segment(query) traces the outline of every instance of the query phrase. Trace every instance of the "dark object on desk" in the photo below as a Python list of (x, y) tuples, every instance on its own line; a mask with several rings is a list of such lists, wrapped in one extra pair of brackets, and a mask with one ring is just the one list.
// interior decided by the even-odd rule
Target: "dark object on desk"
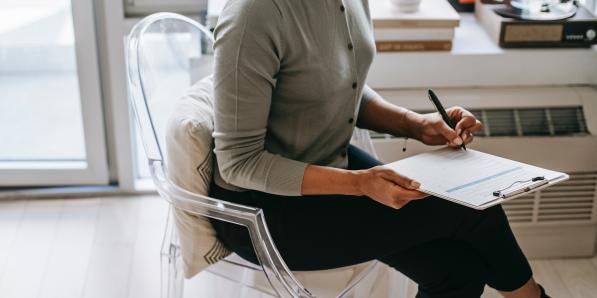
[(478, 0), (475, 8), (475, 12), (477, 19), (499, 46), (505, 48), (588, 48), (597, 43), (597, 18), (584, 7), (578, 7), (576, 14), (572, 17), (564, 20), (544, 21), (519, 20), (511, 18), (506, 18), (496, 13), (495, 10), (507, 9), (507, 6), (503, 4), (485, 4)]
[(550, 21), (563, 20), (574, 16), (578, 8), (575, 1), (566, 0), (550, 1), (545, 1), (541, 3), (531, 2), (526, 2), (522, 0), (512, 0), (493, 10), (499, 15), (506, 18), (511, 18), (520, 20), (537, 21)]
[[(429, 89), (428, 92), (429, 99), (430, 99), (442, 117), (442, 118), (450, 128), (454, 129), (456, 128), (456, 124), (452, 118), (448, 115), (445, 109), (439, 100), (439, 99), (433, 91), (433, 90)], [(463, 143), (462, 142), (461, 148), (465, 150), (466, 150), (465, 144)]]
[(473, 12), (474, 10), (474, 5), (475, 5), (474, 1), (464, 0), (448, 0), (448, 1), (457, 12)]

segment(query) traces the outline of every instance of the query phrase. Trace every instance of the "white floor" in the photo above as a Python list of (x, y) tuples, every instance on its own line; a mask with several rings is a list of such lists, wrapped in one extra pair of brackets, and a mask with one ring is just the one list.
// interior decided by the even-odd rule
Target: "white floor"
[[(168, 206), (160, 198), (153, 197), (116, 197), (108, 198), (0, 201), (0, 297), (6, 298), (51, 297), (146, 298), (159, 297), (159, 248)], [(532, 264), (536, 277), (548, 290), (553, 297), (564, 297), (585, 298), (597, 296), (597, 256), (592, 259), (573, 259), (533, 260)], [(187, 283), (186, 297), (221, 297), (240, 296), (241, 291), (231, 289), (231, 284), (208, 273), (201, 273), (199, 277)], [(491, 289), (483, 297), (499, 297)], [(244, 297), (260, 297), (246, 290)], [(410, 292), (414, 293), (414, 286)]]

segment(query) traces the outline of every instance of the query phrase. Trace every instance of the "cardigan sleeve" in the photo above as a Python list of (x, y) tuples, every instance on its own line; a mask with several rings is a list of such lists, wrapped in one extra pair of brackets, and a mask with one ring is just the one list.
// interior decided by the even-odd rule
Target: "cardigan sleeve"
[(231, 0), (226, 4), (214, 32), (215, 38), (214, 49), (215, 55), (214, 78), (214, 107), (215, 113), (214, 124), (215, 154), (221, 178), (227, 183), (246, 189), (256, 190), (279, 195), (297, 196), (301, 194), (301, 189), (306, 163), (286, 158), (267, 151), (264, 146), (273, 91), (276, 85), (276, 77), (284, 51), (282, 39), (284, 25), (281, 14), (272, 1), (246, 0)]
[(367, 85), (365, 85), (363, 89), (363, 94), (361, 98), (361, 102), (359, 108), (358, 117), (360, 118), (366, 108), (367, 104), (372, 100), (375, 98), (380, 98), (381, 96), (371, 88)]

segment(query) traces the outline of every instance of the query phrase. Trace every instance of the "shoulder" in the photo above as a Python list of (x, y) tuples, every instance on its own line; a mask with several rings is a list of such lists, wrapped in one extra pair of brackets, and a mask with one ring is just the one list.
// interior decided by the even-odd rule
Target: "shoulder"
[(263, 52), (264, 50), (275, 54), (277, 59), (281, 59), (286, 48), (287, 38), (287, 31), (284, 19), (285, 10), (279, 5), (278, 1), (290, 1), (288, 0), (229, 0), (220, 15), (214, 31), (214, 50), (221, 53), (228, 52), (229, 55), (238, 54), (243, 49), (248, 52), (257, 53)]
[(260, 14), (272, 16), (271, 14), (281, 15), (287, 0), (228, 0), (225, 6), (224, 10), (229, 9), (241, 9), (246, 12), (251, 13), (255, 15)]
[(215, 29), (214, 34), (216, 38), (228, 29), (244, 29), (249, 28), (253, 30), (261, 30), (270, 31), (277, 28), (279, 29), (282, 24), (283, 13), (283, 9), (278, 0), (228, 0), (218, 19), (218, 23)]

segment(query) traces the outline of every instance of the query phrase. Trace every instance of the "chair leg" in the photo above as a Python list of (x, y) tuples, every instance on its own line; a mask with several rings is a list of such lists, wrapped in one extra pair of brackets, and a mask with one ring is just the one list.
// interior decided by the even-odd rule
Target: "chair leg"
[(184, 290), (184, 280), (182, 266), (182, 258), (180, 252), (180, 248), (176, 245), (170, 244), (169, 250), (167, 254), (161, 254), (161, 265), (162, 269), (161, 276), (161, 298), (182, 298)]

